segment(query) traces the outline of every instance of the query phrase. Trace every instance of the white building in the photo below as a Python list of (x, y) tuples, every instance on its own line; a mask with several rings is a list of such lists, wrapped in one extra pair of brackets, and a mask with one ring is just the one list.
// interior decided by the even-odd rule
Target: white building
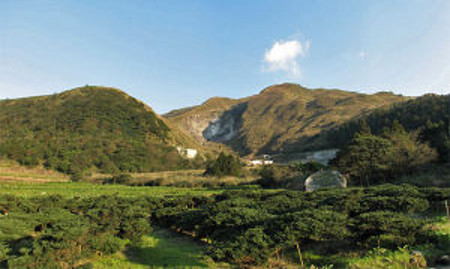
[(188, 159), (192, 159), (196, 157), (198, 153), (196, 149), (192, 149), (188, 148), (189, 149), (185, 149), (185, 155)]
[(179, 146), (176, 148), (179, 154), (189, 159), (192, 159), (196, 157), (198, 153), (199, 152), (195, 149), (187, 148), (183, 148)]

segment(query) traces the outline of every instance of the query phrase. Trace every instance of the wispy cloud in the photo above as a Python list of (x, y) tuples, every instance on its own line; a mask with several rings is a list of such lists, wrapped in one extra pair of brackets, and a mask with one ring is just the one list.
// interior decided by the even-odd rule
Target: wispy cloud
[(285, 41), (277, 41), (272, 45), (270, 49), (266, 50), (264, 57), (264, 61), (266, 64), (265, 70), (270, 72), (279, 71), (283, 71), (287, 72), (290, 76), (298, 78), (300, 77), (300, 70), (298, 60), (306, 55), (309, 49), (310, 45), (309, 41), (302, 42), (298, 40), (289, 40)]

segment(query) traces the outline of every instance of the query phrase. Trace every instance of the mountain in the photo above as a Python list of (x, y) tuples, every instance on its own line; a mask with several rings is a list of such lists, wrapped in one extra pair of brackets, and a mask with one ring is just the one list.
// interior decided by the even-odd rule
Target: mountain
[(395, 103), (405, 101), (411, 98), (384, 92), (370, 95), (339, 90), (315, 89), (308, 89), (296, 84), (285, 83), (268, 87), (256, 95), (241, 99), (213, 98), (198, 106), (172, 111), (164, 116), (192, 135), (198, 142), (203, 143), (210, 141), (221, 143), (229, 146), (242, 155), (253, 155), (267, 153), (294, 152), (316, 147), (318, 143), (323, 143), (315, 139), (320, 132), (332, 129), (352, 119), (366, 115), (375, 109), (382, 107), (386, 108)]
[(175, 147), (193, 148), (200, 149), (199, 145), (196, 141), (165, 119), (159, 116), (149, 107), (118, 89), (103, 87), (87, 86), (52, 95), (0, 101), (0, 155), (16, 160), (23, 164), (31, 165), (42, 164), (47, 167), (67, 173), (75, 173), (90, 169), (96, 169), (107, 172), (124, 171), (144, 171), (167, 170), (189, 167), (194, 164), (179, 155)]

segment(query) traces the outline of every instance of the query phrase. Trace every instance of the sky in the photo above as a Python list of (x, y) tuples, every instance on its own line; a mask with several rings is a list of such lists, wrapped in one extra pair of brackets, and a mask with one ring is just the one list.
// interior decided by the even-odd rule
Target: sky
[(450, 94), (450, 0), (372, 0), (318, 0), (314, 1), (264, 0), (172, 0), (162, 1), (150, 0), (117, 1), (83, 0), (47, 1), (0, 0), (0, 99), (52, 94), (84, 85), (100, 85), (116, 87), (143, 101), (160, 113), (183, 107), (199, 104), (214, 96), (237, 98), (256, 94), (270, 85), (286, 82), (296, 83), (309, 88), (335, 88), (364, 93), (387, 91), (415, 97), (430, 92), (442, 94)]

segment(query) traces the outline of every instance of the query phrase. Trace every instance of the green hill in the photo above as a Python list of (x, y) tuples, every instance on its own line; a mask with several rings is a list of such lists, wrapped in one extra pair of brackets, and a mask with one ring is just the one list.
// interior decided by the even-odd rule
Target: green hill
[(85, 86), (53, 95), (0, 101), (0, 154), (26, 165), (33, 165), (42, 164), (47, 167), (67, 173), (75, 173), (90, 169), (97, 169), (105, 172), (126, 171), (134, 172), (178, 169), (184, 167), (189, 167), (193, 164), (180, 156), (174, 146), (190, 147), (199, 149), (199, 145), (192, 139), (153, 112), (148, 106), (117, 89), (102, 87)]
[(314, 89), (308, 89), (299, 85), (287, 83), (268, 87), (256, 95), (241, 99), (215, 98), (211, 99), (199, 106), (174, 111), (164, 115), (185, 131), (190, 133), (200, 142), (213, 141), (225, 144), (231, 147), (242, 155), (250, 155), (266, 153), (295, 152), (314, 147), (318, 140), (313, 139), (321, 132), (332, 129), (352, 119), (368, 114), (376, 108), (388, 107), (394, 103), (405, 101), (409, 98), (385, 92), (370, 95), (338, 90)]

